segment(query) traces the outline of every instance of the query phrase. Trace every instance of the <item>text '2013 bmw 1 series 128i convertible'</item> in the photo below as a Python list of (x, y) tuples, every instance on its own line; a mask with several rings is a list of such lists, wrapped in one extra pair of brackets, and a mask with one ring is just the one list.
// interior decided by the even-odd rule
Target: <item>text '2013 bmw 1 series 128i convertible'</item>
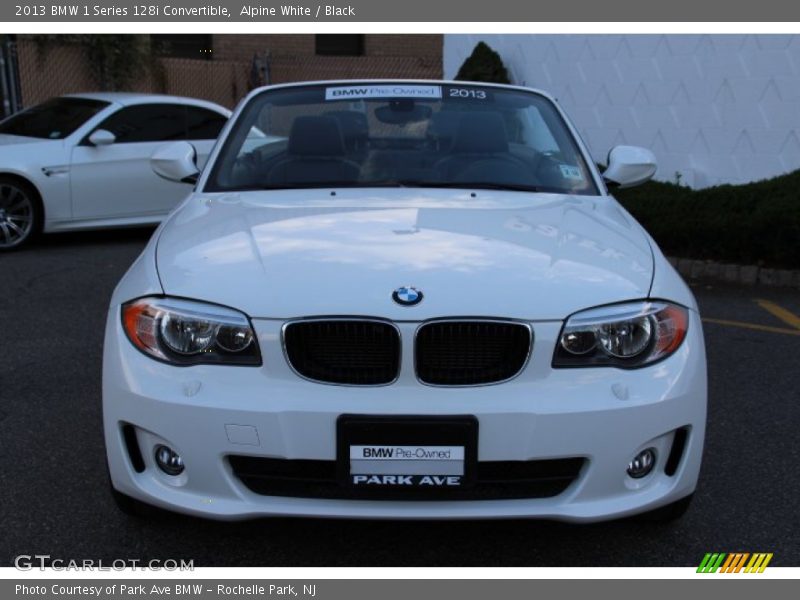
[[(158, 508), (217, 519), (241, 519), (275, 515), (424, 519), (533, 517), (588, 522), (643, 513), (658, 520), (678, 517), (687, 507), (698, 481), (706, 419), (706, 361), (701, 325), (694, 297), (647, 233), (609, 194), (609, 188), (640, 184), (655, 174), (655, 159), (647, 149), (615, 146), (602, 175), (558, 104), (545, 93), (519, 87), (459, 82), (382, 80), (303, 83), (256, 89), (244, 100), (224, 130), (193, 191), (164, 222), (118, 286), (111, 301), (105, 339), (103, 379), (104, 424), (112, 491), (121, 509), (138, 513)], [(160, 147), (150, 161), (158, 174), (176, 181), (198, 176), (194, 148), (186, 141)]]

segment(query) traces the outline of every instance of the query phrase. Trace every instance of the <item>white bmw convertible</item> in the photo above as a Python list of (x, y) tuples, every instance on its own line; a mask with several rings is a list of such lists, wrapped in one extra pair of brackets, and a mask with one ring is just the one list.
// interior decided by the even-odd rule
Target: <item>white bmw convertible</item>
[(19, 248), (41, 232), (49, 232), (157, 224), (185, 197), (188, 186), (158, 177), (150, 169), (150, 156), (157, 147), (167, 141), (191, 140), (201, 162), (206, 159), (231, 111), (207, 101), (171, 96), (121, 93), (93, 93), (58, 97), (16, 114), (0, 122), (0, 251)]
[[(114, 292), (108, 315), (103, 366), (104, 427), (112, 492), (121, 509), (138, 515), (160, 509), (228, 520), (276, 515), (424, 519), (533, 517), (585, 522), (643, 514), (655, 519), (672, 519), (685, 512), (698, 481), (706, 418), (706, 362), (700, 319), (694, 297), (646, 232), (609, 194), (609, 188), (644, 183), (657, 168), (650, 151), (626, 146), (614, 148), (602, 175), (558, 104), (545, 93), (519, 87), (441, 81), (335, 81), (274, 86), (253, 91), (232, 116), (193, 191), (162, 225)], [(196, 148), (186, 140), (159, 148), (151, 163), (160, 176), (180, 181), (197, 177)]]

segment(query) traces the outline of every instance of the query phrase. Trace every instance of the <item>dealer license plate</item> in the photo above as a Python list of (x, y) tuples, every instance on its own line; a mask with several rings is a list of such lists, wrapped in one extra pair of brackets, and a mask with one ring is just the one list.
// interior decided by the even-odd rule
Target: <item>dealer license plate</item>
[(382, 417), (343, 415), (337, 423), (338, 446), (337, 457), (340, 479), (343, 484), (361, 489), (414, 489), (420, 491), (424, 489), (457, 489), (471, 485), (477, 451), (477, 420), (473, 417)]

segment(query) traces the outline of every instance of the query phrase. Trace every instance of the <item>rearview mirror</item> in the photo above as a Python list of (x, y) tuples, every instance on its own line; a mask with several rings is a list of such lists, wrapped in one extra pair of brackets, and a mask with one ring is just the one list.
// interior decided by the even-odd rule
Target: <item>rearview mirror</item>
[(650, 150), (638, 147), (621, 145), (613, 148), (608, 154), (608, 166), (603, 175), (606, 182), (611, 186), (623, 188), (637, 186), (651, 179), (657, 170), (656, 158)]
[(409, 100), (398, 100), (391, 101), (389, 105), (378, 107), (375, 111), (375, 116), (380, 122), (392, 125), (404, 125), (424, 121), (430, 119), (433, 111), (429, 106), (415, 103)]
[(152, 155), (150, 161), (152, 170), (158, 175), (168, 180), (185, 183), (195, 183), (199, 174), (199, 170), (197, 166), (197, 154), (193, 145), (184, 141), (165, 144), (157, 148)]
[(105, 146), (113, 144), (117, 139), (114, 134), (107, 130), (101, 129), (97, 129), (89, 136), (88, 141), (94, 146)]

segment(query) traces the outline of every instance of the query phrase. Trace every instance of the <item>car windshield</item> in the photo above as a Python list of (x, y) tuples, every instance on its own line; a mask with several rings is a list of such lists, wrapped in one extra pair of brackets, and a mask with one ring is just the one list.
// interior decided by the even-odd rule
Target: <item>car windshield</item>
[(528, 91), (460, 83), (446, 84), (372, 82), (319, 84), (266, 90), (252, 98), (245, 106), (223, 146), (206, 185), (206, 191), (230, 191), (325, 187), (439, 187), (496, 189), (594, 195), (599, 191), (569, 128), (551, 101), (542, 95)]
[(0, 123), (0, 134), (4, 134), (36, 138), (51, 139), (62, 139), (69, 135), (89, 119), (107, 106), (109, 102), (85, 98), (63, 97), (52, 99), (13, 115)]

